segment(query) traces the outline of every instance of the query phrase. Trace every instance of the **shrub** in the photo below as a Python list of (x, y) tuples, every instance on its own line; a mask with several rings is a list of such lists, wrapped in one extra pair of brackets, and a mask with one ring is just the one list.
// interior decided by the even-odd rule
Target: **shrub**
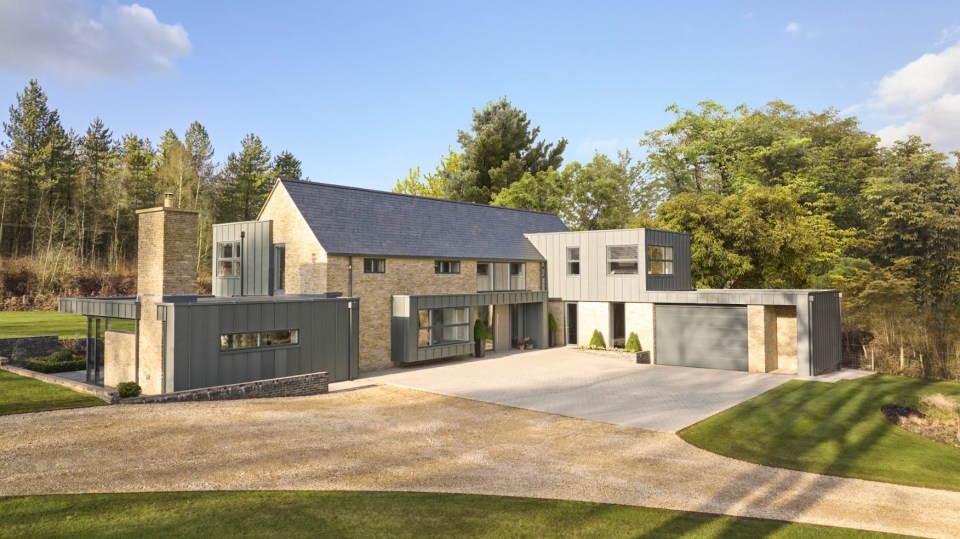
[(51, 361), (46, 358), (30, 358), (23, 362), (23, 367), (36, 372), (47, 373), (51, 373), (66, 372), (82, 370), (86, 368), (86, 359), (73, 359), (65, 361)]
[(65, 362), (72, 361), (76, 359), (75, 355), (73, 351), (69, 349), (63, 349), (46, 356), (45, 360), (49, 362)]
[(625, 345), (625, 350), (629, 352), (637, 352), (641, 351), (641, 347), (636, 333), (631, 332), (628, 337), (627, 341)]
[(548, 329), (551, 333), (555, 333), (558, 329), (558, 324), (553, 314), (548, 312)]
[(122, 382), (117, 384), (116, 388), (120, 398), (128, 398), (140, 396), (142, 389), (136, 382)]
[(590, 348), (597, 349), (607, 349), (606, 344), (602, 335), (599, 330), (595, 329), (591, 338), (589, 345)]
[(484, 340), (490, 337), (489, 333), (486, 327), (482, 321), (478, 319), (475, 321), (474, 328), (474, 340)]
[(957, 419), (960, 412), (960, 402), (949, 396), (939, 393), (923, 395), (919, 400), (920, 411), (932, 419), (944, 421), (949, 421)]

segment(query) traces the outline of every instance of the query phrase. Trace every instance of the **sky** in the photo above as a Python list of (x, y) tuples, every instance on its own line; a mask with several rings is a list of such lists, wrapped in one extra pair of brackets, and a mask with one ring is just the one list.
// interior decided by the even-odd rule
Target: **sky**
[(693, 109), (703, 100), (754, 107), (779, 99), (812, 112), (830, 108), (859, 117), (863, 128), (878, 134), (885, 143), (916, 133), (942, 151), (960, 150), (960, 2), (848, 1), (772, 2), (768, 1), (574, 2), (368, 2), (181, 0), (0, 0), (0, 105), (11, 106), (31, 78), (39, 81), (65, 126), (82, 132), (98, 116), (117, 136), (132, 132), (156, 142), (169, 127), (182, 134), (193, 120), (200, 121), (210, 133), (218, 162), (237, 151), (245, 134), (256, 133), (275, 154), (287, 149), (302, 161), (303, 176), (318, 181), (387, 190), (413, 166), (431, 171), (448, 148), (458, 149), (457, 131), (469, 129), (472, 110), (504, 96), (527, 114), (546, 140), (568, 139), (565, 162), (590, 160), (596, 151), (609, 154), (625, 149), (642, 156), (641, 137), (671, 122), (670, 104)]

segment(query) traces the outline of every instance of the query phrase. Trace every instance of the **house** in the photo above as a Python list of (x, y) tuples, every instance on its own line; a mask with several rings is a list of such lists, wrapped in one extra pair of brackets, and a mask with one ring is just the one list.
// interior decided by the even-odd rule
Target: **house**
[[(839, 368), (839, 293), (826, 290), (693, 290), (690, 269), (690, 237), (685, 234), (645, 229), (570, 232), (556, 215), (302, 181), (276, 181), (256, 221), (213, 225), (213, 296), (194, 295), (196, 213), (169, 207), (140, 210), (139, 285), (137, 298), (61, 299), (61, 310), (90, 317), (89, 379), (107, 385), (135, 379), (151, 394), (319, 371), (330, 372), (331, 382), (357, 377), (359, 372), (474, 354), (473, 327), (477, 319), (488, 329), (484, 349), (503, 352), (530, 338), (537, 348), (548, 346), (548, 315), (560, 322), (560, 344), (586, 343), (595, 329), (617, 346), (633, 331), (657, 364), (816, 375)], [(135, 319), (133, 334), (125, 334), (112, 327), (113, 318)]]

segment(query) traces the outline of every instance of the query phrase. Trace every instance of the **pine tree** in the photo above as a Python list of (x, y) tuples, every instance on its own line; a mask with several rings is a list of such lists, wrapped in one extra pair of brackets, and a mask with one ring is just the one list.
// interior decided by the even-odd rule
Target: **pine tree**
[(282, 151), (275, 157), (273, 167), (274, 176), (283, 179), (287, 179), (298, 180), (302, 179), (301, 163), (290, 151)]
[(226, 166), (223, 172), (218, 193), (220, 200), (217, 213), (219, 221), (242, 221), (254, 219), (265, 200), (272, 184), (271, 152), (263, 144), (260, 138), (251, 133), (246, 136), (241, 144), (240, 154), (232, 153), (228, 156)]

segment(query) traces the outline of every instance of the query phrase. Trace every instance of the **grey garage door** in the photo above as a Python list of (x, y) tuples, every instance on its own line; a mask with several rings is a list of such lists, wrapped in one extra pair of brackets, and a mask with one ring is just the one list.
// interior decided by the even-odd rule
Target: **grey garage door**
[(747, 313), (746, 306), (706, 305), (657, 305), (655, 317), (656, 323), (656, 339), (655, 362), (659, 364), (743, 371), (747, 371), (748, 364)]

